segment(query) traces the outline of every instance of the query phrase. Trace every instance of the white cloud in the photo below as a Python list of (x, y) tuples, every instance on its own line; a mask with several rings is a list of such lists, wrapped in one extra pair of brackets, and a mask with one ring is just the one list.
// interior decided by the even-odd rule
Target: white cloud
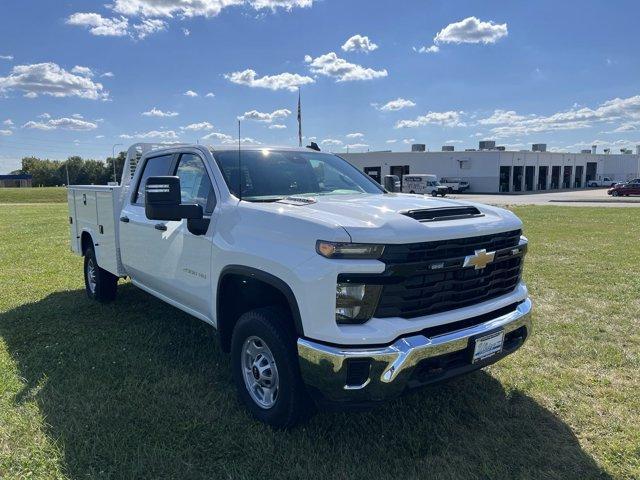
[(344, 146), (343, 148), (350, 149), (362, 149), (367, 148), (370, 146), (367, 144), (359, 143), (355, 143), (353, 144), (349, 144)]
[(225, 143), (232, 142), (234, 138), (229, 135), (223, 133), (217, 132), (212, 132), (208, 134), (202, 137), (201, 136), (202, 140), (207, 140), (214, 139), (221, 142)]
[(428, 46), (430, 47), (424, 46), (418, 48), (414, 47), (413, 46), (413, 50), (419, 53), (438, 53), (440, 50), (439, 46), (435, 45)]
[(618, 128), (624, 129), (619, 132), (628, 131), (629, 123), (640, 121), (640, 95), (626, 98), (615, 98), (604, 102), (595, 108), (583, 107), (574, 105), (571, 109), (546, 116), (533, 115), (525, 116), (519, 115), (512, 111), (506, 112), (510, 115), (503, 115), (502, 123), (497, 123), (495, 127), (490, 130), (497, 139), (516, 135), (525, 135), (544, 132), (583, 129), (592, 127), (596, 124), (606, 122), (611, 123), (622, 122)]
[(184, 92), (184, 95), (190, 97), (198, 97), (198, 93), (192, 90), (186, 90), (188, 91)]
[(112, 78), (115, 76), (112, 72), (111, 72), (106, 72), (99, 76), (103, 77)]
[(334, 146), (338, 146), (343, 144), (342, 140), (327, 138), (329, 139), (323, 139), (320, 143), (324, 145)]
[(359, 132), (354, 132), (356, 133), (352, 133), (345, 135), (346, 138), (353, 139), (359, 139), (364, 137), (364, 134)]
[(38, 118), (47, 119), (51, 118), (51, 116), (50, 114), (45, 112), (38, 116)]
[(472, 16), (446, 26), (434, 37), (434, 44), (447, 43), (480, 43), (487, 44), (494, 43), (508, 35), (508, 31), (507, 24), (496, 24), (492, 21), (482, 21), (477, 18)]
[(78, 119), (82, 119), (84, 118), (82, 114), (76, 113), (75, 113), (70, 116), (73, 118)]
[(41, 94), (57, 97), (77, 97), (95, 100), (108, 100), (108, 92), (104, 91), (103, 85), (87, 77), (69, 72), (52, 62), (27, 65), (18, 65), (13, 67), (9, 75), (5, 77), (0, 77), (0, 94), (8, 91), (15, 90), (23, 91), (28, 98), (34, 98)]
[(313, 59), (309, 54), (305, 56), (305, 63), (309, 64), (310, 70), (314, 73), (334, 78), (338, 82), (366, 80), (385, 77), (389, 74), (386, 69), (376, 70), (351, 63), (337, 56), (336, 52), (330, 52)]
[(286, 125), (282, 124), (272, 124), (267, 128), (272, 129), (278, 129), (278, 130), (282, 129), (286, 129), (287, 127)]
[(256, 110), (245, 112), (242, 116), (238, 117), (241, 120), (251, 120), (260, 122), (271, 123), (274, 119), (284, 118), (288, 117), (292, 112), (287, 109), (279, 109), (270, 113), (266, 112), (260, 112)]
[(190, 36), (191, 32), (189, 29), (185, 28), (183, 28), (182, 31), (184, 36)]
[(493, 114), (489, 117), (478, 120), (478, 123), (482, 125), (496, 125), (515, 122), (525, 119), (526, 117), (519, 115), (514, 111), (508, 111), (496, 109)]
[(105, 138), (105, 135), (96, 135), (95, 137), (96, 139), (100, 139)]
[(289, 11), (297, 7), (309, 7), (313, 6), (313, 0), (114, 0), (112, 7), (115, 12), (128, 16), (159, 17), (196, 17), (200, 16), (207, 17), (216, 17), (224, 8), (246, 4), (257, 10), (268, 9), (274, 11), (279, 8)]
[(397, 143), (397, 139), (389, 139), (384, 143), (391, 144)]
[(413, 120), (401, 120), (396, 123), (395, 128), (416, 128), (432, 124), (435, 125), (440, 125), (450, 127), (465, 126), (466, 124), (461, 121), (461, 112), (451, 111), (444, 112), (430, 112)]
[(71, 72), (75, 74), (87, 77), (93, 77), (94, 73), (91, 68), (77, 65), (72, 68)]
[(406, 138), (401, 141), (405, 144), (413, 144), (415, 142), (415, 138)]
[(71, 15), (66, 21), (67, 24), (77, 26), (81, 26), (89, 29), (90, 33), (97, 36), (124, 36), (128, 35), (129, 24), (127, 19), (123, 17), (117, 18), (106, 18), (96, 13), (82, 13), (78, 12)]
[(11, 55), (0, 55), (0, 59), (2, 60), (6, 60), (11, 61), (15, 58)]
[(444, 143), (447, 144), (456, 144), (463, 143), (463, 141), (461, 140), (448, 140)]
[(143, 39), (150, 35), (167, 29), (167, 24), (163, 20), (155, 19), (143, 19), (140, 23), (133, 25), (134, 31), (138, 39)]
[(141, 115), (143, 116), (156, 117), (163, 117), (161, 118), (170, 117), (174, 117), (179, 115), (179, 113), (171, 111), (163, 111), (154, 107), (151, 110), (143, 112)]
[(399, 97), (398, 99), (392, 100), (381, 106), (374, 105), (378, 110), (387, 112), (392, 111), (398, 111), (407, 108), (413, 107), (416, 105), (413, 101)]
[(13, 131), (8, 129), (0, 129), (0, 136), (9, 136), (13, 134)]
[(209, 92), (204, 96), (207, 98), (214, 98), (215, 96), (215, 94), (211, 92)]
[(147, 132), (141, 133), (136, 133), (131, 135), (125, 134), (120, 135), (120, 138), (127, 139), (132, 139), (137, 138), (144, 139), (151, 138), (167, 140), (174, 140), (178, 139), (178, 135), (175, 131), (171, 130), (152, 130)]
[(206, 122), (194, 123), (190, 124), (180, 128), (183, 130), (193, 131), (197, 131), (210, 130), (214, 128), (212, 124), (208, 122), (204, 121)]
[(12, 126), (14, 126), (14, 122), (10, 119), (5, 119), (7, 120), (3, 121), (3, 125), (11, 127)]
[(286, 89), (290, 91), (295, 91), (298, 87), (316, 82), (310, 77), (286, 72), (272, 76), (266, 75), (262, 77), (258, 77), (256, 72), (250, 68), (245, 70), (225, 74), (225, 78), (233, 83), (244, 85), (254, 88), (265, 88), (275, 90)]
[(97, 128), (97, 123), (90, 122), (77, 118), (71, 118), (63, 117), (56, 119), (50, 119), (45, 122), (30, 121), (24, 124), (22, 128), (45, 130), (45, 131), (61, 129), (65, 130), (84, 131), (93, 130)]
[(343, 51), (347, 52), (351, 51), (355, 51), (367, 53), (371, 52), (377, 49), (378, 45), (370, 41), (369, 36), (364, 36), (357, 34), (348, 39), (341, 47)]

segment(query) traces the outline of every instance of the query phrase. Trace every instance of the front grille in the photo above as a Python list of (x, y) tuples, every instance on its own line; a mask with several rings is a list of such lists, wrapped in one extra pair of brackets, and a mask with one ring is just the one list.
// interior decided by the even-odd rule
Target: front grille
[[(387, 266), (384, 273), (380, 278), (383, 288), (375, 315), (379, 318), (394, 317), (410, 318), (439, 313), (476, 304), (507, 294), (516, 288), (520, 280), (525, 247), (518, 247), (521, 234), (521, 230), (517, 230), (497, 234), (450, 240), (399, 245), (387, 245), (381, 259)], [(496, 253), (494, 260), (484, 268), (463, 267), (465, 257), (482, 249)]]

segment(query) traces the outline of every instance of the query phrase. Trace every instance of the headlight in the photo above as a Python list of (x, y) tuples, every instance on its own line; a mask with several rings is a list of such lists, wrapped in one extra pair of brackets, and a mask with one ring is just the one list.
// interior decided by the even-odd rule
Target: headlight
[(368, 244), (331, 242), (319, 240), (316, 243), (316, 249), (317, 253), (327, 258), (338, 259), (378, 259), (382, 254), (384, 250), (384, 245)]
[(338, 282), (336, 290), (336, 322), (339, 324), (360, 324), (365, 322), (371, 318), (375, 312), (382, 288), (382, 285), (372, 285), (358, 284), (346, 282)]

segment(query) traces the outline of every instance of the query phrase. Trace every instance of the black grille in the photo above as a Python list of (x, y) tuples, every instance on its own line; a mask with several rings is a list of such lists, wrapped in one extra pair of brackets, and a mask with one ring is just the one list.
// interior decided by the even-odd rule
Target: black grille
[[(523, 257), (526, 251), (526, 247), (518, 247), (521, 231), (517, 230), (497, 234), (451, 240), (398, 245), (387, 245), (381, 260), (388, 265), (385, 272), (380, 278), (383, 288), (375, 316), (379, 318), (392, 317), (410, 318), (444, 312), (476, 304), (508, 293), (514, 290), (520, 281)], [(463, 267), (465, 257), (481, 249), (496, 253), (494, 260), (484, 268)]]

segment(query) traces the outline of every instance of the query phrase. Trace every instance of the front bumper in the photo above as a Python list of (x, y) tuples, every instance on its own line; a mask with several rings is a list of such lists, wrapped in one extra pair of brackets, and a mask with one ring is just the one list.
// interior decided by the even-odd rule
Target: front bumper
[[(366, 403), (386, 400), (399, 395), (407, 388), (432, 383), (477, 369), (493, 363), (518, 349), (531, 333), (531, 302), (528, 298), (516, 306), (514, 310), (473, 326), (431, 337), (420, 334), (403, 337), (386, 346), (358, 347), (332, 346), (301, 338), (297, 342), (301, 373), (306, 384), (325, 401), (348, 403)], [(505, 335), (504, 347), (502, 352), (477, 363), (471, 363), (473, 338), (503, 328)]]

